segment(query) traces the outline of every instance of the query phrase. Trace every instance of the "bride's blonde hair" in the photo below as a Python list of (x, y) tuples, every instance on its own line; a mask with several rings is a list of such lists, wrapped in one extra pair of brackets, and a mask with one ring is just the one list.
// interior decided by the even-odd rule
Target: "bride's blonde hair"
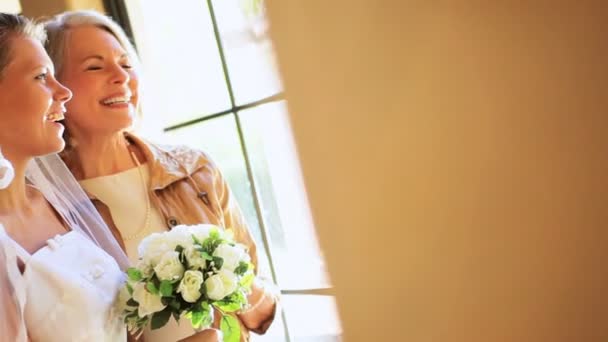
[(9, 14), (5, 13), (0, 13), (0, 79), (2, 76), (5, 68), (9, 63), (11, 59), (11, 55), (12, 51), (11, 46), (12, 39), (20, 36), (37, 40), (44, 44), (46, 34), (43, 25), (40, 24), (20, 15)]

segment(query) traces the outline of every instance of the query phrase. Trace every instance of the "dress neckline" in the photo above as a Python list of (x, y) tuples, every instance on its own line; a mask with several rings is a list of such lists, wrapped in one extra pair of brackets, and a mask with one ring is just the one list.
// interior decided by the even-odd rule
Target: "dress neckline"
[[(15, 241), (6, 231), (3, 225), (0, 223), (0, 230), (2, 234), (6, 236), (16, 249), (17, 255), (23, 262), (27, 266), (30, 260), (32, 258), (36, 255), (49, 248), (49, 246), (52, 242), (57, 242), (72, 234), (77, 231), (71, 230), (63, 234), (56, 234), (53, 238), (47, 239), (44, 245), (32, 253), (28, 252), (25, 248)], [(27, 272), (27, 267), (26, 267), (23, 273)]]

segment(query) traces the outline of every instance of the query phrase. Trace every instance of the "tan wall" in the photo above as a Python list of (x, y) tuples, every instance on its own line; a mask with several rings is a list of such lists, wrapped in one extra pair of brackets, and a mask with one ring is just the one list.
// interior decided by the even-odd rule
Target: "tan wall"
[(608, 341), (608, 217), (607, 146), (608, 111), (607, 12), (604, 3), (578, 2), (563, 6), (558, 2), (490, 1), (429, 2), (424, 1), (268, 0), (273, 32), (286, 87), (298, 146), (317, 227), (336, 290), (347, 341), (569, 341)]
[(20, 0), (23, 14), (29, 17), (35, 18), (54, 15), (66, 10), (83, 9), (93, 9), (102, 12), (104, 11), (103, 0), (43, 0), (45, 1), (37, 0)]

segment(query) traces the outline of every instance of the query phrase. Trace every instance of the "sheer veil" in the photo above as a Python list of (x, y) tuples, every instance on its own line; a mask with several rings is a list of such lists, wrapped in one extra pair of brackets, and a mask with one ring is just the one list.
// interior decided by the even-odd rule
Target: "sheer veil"
[[(88, 238), (114, 258), (121, 269), (125, 270), (128, 266), (128, 259), (111, 232), (87, 196), (64, 163), (57, 154), (34, 158), (27, 167), (26, 176), (29, 182), (39, 190), (64, 220), (71, 230), (79, 232)], [(25, 299), (25, 287), (22, 283), (23, 279), (17, 266), (17, 258), (14, 243), (8, 239), (4, 229), (0, 229), (0, 342), (21, 342), (27, 340), (22, 312)]]
[(42, 157), (34, 158), (26, 170), (26, 178), (43, 194), (72, 230), (78, 231), (90, 239), (114, 258), (121, 269), (125, 270), (128, 266), (128, 258), (88, 197), (73, 176), (65, 164), (57, 154), (53, 154)]

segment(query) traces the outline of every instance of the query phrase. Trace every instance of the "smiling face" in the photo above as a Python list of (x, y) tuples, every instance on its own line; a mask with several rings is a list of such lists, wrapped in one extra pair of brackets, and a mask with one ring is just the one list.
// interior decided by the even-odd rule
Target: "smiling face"
[(17, 35), (10, 40), (10, 60), (2, 72), (0, 84), (0, 146), (4, 154), (22, 157), (31, 157), (40, 156), (61, 151), (65, 145), (62, 135), (64, 126), (56, 121), (63, 120), (63, 115), (65, 111), (64, 105), (71, 97), (71, 92), (57, 81), (54, 77), (54, 68), (41, 43), (35, 39)]
[(65, 44), (63, 67), (61, 73), (58, 77), (62, 83), (72, 90), (74, 97), (67, 106), (68, 116), (66, 123), (71, 133), (74, 137), (105, 135), (120, 132), (131, 126), (136, 115), (136, 110), (138, 102), (138, 77), (125, 50), (114, 36), (103, 28), (91, 25), (70, 28)]

